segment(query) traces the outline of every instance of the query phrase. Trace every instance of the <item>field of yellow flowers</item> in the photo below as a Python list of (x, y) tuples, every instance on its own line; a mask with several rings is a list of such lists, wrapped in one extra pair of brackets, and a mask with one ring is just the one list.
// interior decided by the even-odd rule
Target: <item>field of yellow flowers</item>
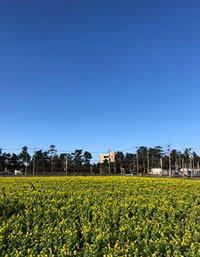
[[(200, 182), (180, 179), (145, 178), (127, 177), (62, 177), (36, 178), (0, 178), (0, 256), (56, 256), (129, 256), (178, 256), (200, 256)], [(35, 191), (28, 188), (31, 181), (35, 187)]]

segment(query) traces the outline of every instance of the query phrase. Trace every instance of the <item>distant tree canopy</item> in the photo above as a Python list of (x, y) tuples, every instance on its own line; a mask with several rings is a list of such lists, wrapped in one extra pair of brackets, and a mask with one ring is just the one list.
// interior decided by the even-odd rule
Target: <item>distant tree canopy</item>
[(185, 167), (189, 167), (191, 164), (191, 159), (193, 167), (199, 167), (200, 158), (195, 151), (190, 148), (186, 148), (183, 152), (173, 149), (170, 151), (164, 151), (161, 146), (157, 146), (149, 148), (142, 146), (138, 147), (135, 153), (124, 153), (120, 151), (115, 152), (115, 162), (109, 164), (108, 160), (102, 164), (98, 163), (91, 163), (92, 158), (92, 153), (78, 149), (71, 153), (57, 153), (56, 146), (52, 144), (47, 150), (38, 150), (31, 154), (30, 155), (28, 147), (24, 146), (20, 153), (9, 153), (5, 152), (0, 147), (0, 171), (2, 172), (6, 169), (12, 171), (16, 169), (24, 171), (26, 166), (28, 166), (28, 173), (31, 173), (34, 168), (36, 174), (44, 174), (48, 173), (53, 175), (59, 173), (67, 171), (73, 173), (79, 172), (86, 173), (92, 172), (93, 173), (99, 173), (101, 169), (104, 173), (108, 173), (109, 169), (113, 173), (119, 173), (123, 170), (128, 171), (136, 171), (137, 168), (139, 173), (147, 173), (148, 169), (160, 167), (162, 162), (163, 169), (169, 169), (169, 154), (170, 154), (172, 169)]

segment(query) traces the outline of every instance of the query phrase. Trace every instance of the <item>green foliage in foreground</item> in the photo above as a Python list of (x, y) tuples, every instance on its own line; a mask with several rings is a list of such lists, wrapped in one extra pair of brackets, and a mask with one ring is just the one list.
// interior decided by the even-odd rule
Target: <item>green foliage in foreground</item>
[[(86, 256), (176, 256), (200, 256), (200, 182), (184, 180), (120, 177), (70, 177), (66, 178), (0, 178), (0, 189), (1, 193), (0, 204), (0, 256)], [(35, 186), (35, 190), (28, 189), (30, 181)]]

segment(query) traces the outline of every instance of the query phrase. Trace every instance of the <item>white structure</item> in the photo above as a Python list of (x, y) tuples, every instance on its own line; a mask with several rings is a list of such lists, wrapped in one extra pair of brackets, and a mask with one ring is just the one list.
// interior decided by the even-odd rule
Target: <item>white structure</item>
[(198, 169), (193, 169), (193, 174), (196, 175), (200, 174), (200, 170)]
[(168, 171), (161, 168), (152, 168), (150, 174), (152, 175), (156, 175), (163, 176), (161, 175), (167, 176), (168, 175)]
[(14, 174), (17, 175), (22, 175), (22, 174), (21, 170), (14, 170)]
[[(191, 175), (191, 168), (181, 168), (180, 170), (181, 174), (187, 176), (187, 175)], [(192, 168), (192, 173), (193, 175), (197, 175), (200, 174), (200, 170), (195, 168), (193, 170)]]
[(188, 168), (181, 168), (180, 171), (182, 175), (190, 175), (188, 174), (192, 171)]
[(109, 152), (111, 153), (99, 154), (99, 161), (100, 163), (104, 163), (105, 159), (106, 160), (109, 162), (115, 162), (115, 152)]
[(152, 168), (150, 174), (155, 175), (162, 175), (162, 168)]

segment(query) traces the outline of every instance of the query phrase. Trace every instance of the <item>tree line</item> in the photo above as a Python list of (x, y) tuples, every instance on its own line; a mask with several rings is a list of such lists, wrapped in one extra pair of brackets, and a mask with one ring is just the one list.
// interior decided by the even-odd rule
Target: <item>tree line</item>
[(172, 169), (178, 169), (192, 166), (198, 168), (199, 168), (200, 156), (190, 148), (186, 148), (183, 152), (173, 149), (165, 152), (161, 146), (157, 146), (148, 148), (144, 146), (138, 147), (135, 153), (124, 153), (118, 150), (115, 154), (115, 162), (111, 163), (107, 159), (102, 163), (97, 162), (95, 163), (91, 162), (93, 157), (91, 153), (87, 151), (83, 151), (82, 149), (77, 149), (71, 153), (58, 153), (55, 145), (50, 145), (48, 150), (36, 150), (33, 155), (30, 154), (28, 147), (24, 146), (19, 154), (13, 153), (7, 153), (0, 149), (0, 171), (2, 172), (6, 170), (21, 170), (23, 174), (39, 174), (43, 175), (48, 174), (55, 175), (60, 173), (67, 174), (85, 173), (98, 174), (106, 174), (128, 172), (134, 171), (140, 173), (147, 174), (153, 168), (157, 168), (162, 166), (163, 169), (169, 169), (169, 156)]
[(190, 167), (199, 169), (200, 158), (195, 151), (192, 150), (192, 148), (186, 148), (183, 152), (173, 149), (168, 148), (165, 152), (161, 146), (157, 146), (148, 148), (143, 146), (137, 148), (136, 153), (128, 153), (124, 154), (123, 152), (116, 152), (115, 158), (116, 166), (119, 167), (120, 165), (127, 170), (132, 170), (136, 171), (140, 173), (146, 174), (150, 172), (152, 168), (161, 168), (167, 170), (171, 167), (172, 170), (176, 170), (184, 168), (190, 168)]

